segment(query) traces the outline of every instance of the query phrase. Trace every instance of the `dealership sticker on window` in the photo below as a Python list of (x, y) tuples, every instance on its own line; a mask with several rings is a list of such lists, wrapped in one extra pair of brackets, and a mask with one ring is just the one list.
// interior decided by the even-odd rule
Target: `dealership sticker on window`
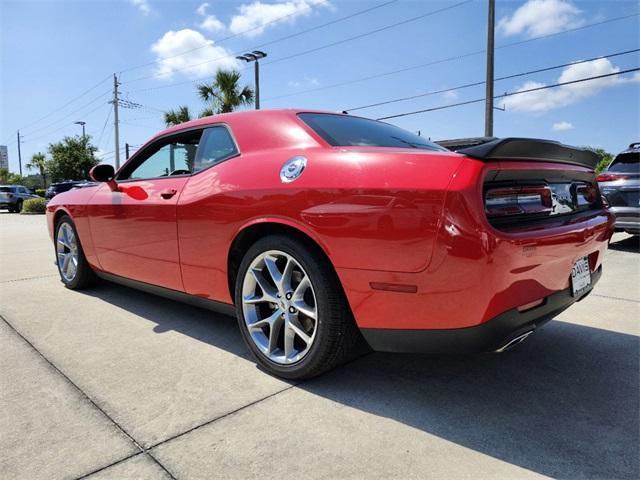
[(576, 298), (591, 288), (591, 275), (589, 266), (588, 257), (585, 256), (577, 260), (574, 264), (571, 273), (572, 295)]

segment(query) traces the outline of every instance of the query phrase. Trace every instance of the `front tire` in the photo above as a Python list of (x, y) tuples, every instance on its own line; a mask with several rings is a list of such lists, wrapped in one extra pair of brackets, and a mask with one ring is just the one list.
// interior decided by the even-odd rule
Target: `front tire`
[(270, 372), (283, 378), (300, 380), (316, 376), (335, 367), (353, 351), (360, 336), (336, 274), (322, 255), (299, 240), (281, 235), (273, 235), (259, 240), (247, 251), (240, 265), (235, 288), (235, 300), (239, 327), (245, 342), (260, 365)]
[(96, 276), (86, 260), (74, 223), (68, 215), (64, 215), (59, 221), (56, 226), (54, 243), (56, 250), (56, 262), (61, 280), (68, 289), (78, 290), (90, 286), (95, 282)]

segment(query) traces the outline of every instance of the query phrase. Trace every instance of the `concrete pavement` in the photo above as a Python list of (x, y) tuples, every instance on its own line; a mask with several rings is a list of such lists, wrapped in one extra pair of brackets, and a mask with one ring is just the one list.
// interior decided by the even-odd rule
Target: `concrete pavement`
[(519, 348), (502, 355), (458, 356), (418, 356), (369, 354), (313, 381), (294, 384), (269, 376), (256, 367), (243, 344), (234, 319), (104, 282), (92, 290), (77, 293), (63, 288), (58, 279), (43, 216), (0, 215), (0, 478), (99, 478), (103, 479), (290, 478), (524, 478), (545, 476), (571, 478), (639, 478), (639, 391), (640, 247), (637, 239), (617, 233), (605, 259), (603, 278), (589, 298), (566, 311)]

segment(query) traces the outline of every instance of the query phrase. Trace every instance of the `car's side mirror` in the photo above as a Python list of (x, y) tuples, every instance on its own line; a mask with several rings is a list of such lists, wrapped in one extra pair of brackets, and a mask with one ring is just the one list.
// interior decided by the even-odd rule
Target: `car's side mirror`
[(112, 191), (117, 191), (118, 187), (116, 181), (114, 180), (115, 174), (115, 170), (113, 166), (108, 164), (101, 164), (94, 167), (90, 170), (89, 175), (91, 179), (97, 182), (102, 182), (107, 183)]

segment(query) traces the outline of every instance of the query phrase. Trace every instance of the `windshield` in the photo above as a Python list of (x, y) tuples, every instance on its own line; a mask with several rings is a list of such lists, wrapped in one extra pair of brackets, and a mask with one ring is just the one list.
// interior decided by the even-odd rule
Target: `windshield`
[(412, 148), (436, 151), (448, 151), (442, 147), (431, 142), (422, 137), (395, 126), (385, 123), (360, 117), (354, 117), (344, 114), (300, 113), (299, 118), (332, 146), (367, 146), (405, 148)]
[(626, 173), (640, 173), (640, 152), (629, 152), (620, 154), (616, 157), (607, 170), (611, 172)]

